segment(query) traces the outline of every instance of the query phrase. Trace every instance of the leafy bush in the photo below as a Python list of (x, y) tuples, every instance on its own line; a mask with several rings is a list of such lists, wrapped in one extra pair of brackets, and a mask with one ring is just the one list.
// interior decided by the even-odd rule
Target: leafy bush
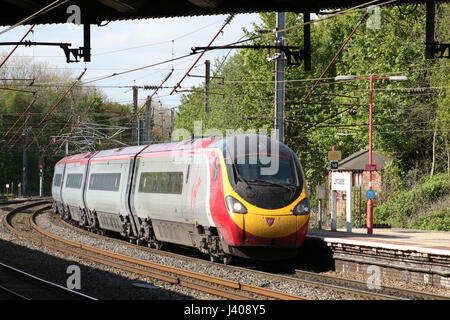
[[(407, 227), (413, 224), (412, 220), (419, 216), (419, 212), (426, 211), (430, 204), (440, 198), (447, 196), (450, 192), (450, 177), (445, 174), (438, 174), (431, 177), (427, 177), (423, 184), (418, 184), (412, 189), (408, 191), (399, 191), (391, 195), (388, 200), (382, 205), (374, 208), (374, 223), (381, 224), (386, 223), (394, 227)], [(433, 213), (425, 215), (418, 220), (417, 226), (421, 224), (422, 219), (424, 219), (423, 223), (430, 227), (434, 218), (438, 219), (449, 212), (444, 210), (442, 213), (434, 215)], [(439, 228), (445, 227), (446, 219), (440, 220), (444, 221), (444, 227), (439, 224)]]
[(450, 180), (448, 175), (444, 174), (438, 174), (428, 178), (425, 181), (420, 187), (420, 191), (422, 195), (422, 199), (427, 202), (434, 201), (441, 197), (450, 194)]
[(418, 219), (408, 222), (408, 228), (414, 229), (431, 230), (446, 231), (450, 231), (450, 208), (445, 208), (436, 212), (432, 212), (424, 215)]

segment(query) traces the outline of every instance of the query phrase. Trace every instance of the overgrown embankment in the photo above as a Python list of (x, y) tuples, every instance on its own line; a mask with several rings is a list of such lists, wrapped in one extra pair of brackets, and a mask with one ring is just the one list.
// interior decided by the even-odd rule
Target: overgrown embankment
[(422, 178), (422, 182), (417, 184), (409, 190), (403, 191), (398, 191), (391, 195), (387, 201), (374, 209), (374, 223), (381, 224), (388, 224), (393, 227), (418, 229), (429, 230), (450, 231), (450, 176), (447, 174), (437, 174), (431, 177), (429, 176)]

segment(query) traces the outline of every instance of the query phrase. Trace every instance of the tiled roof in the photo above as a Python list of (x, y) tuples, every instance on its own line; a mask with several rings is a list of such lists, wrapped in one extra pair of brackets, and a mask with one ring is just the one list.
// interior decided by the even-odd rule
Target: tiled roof
[[(369, 150), (361, 150), (357, 152), (342, 160), (338, 164), (338, 170), (359, 171), (364, 171), (366, 166), (369, 162)], [(393, 159), (378, 152), (372, 151), (372, 163), (377, 165), (377, 170), (381, 170), (384, 166), (386, 162), (387, 162)]]

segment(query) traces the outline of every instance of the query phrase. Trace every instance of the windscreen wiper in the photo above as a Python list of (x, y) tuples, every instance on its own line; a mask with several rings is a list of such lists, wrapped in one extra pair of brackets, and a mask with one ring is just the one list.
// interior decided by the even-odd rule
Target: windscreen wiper
[(237, 168), (237, 165), (235, 160), (230, 157), (230, 159), (232, 159), (232, 168), (233, 170), (235, 183), (237, 183), (239, 181), (243, 182), (246, 186), (247, 188), (251, 189), (251, 187), (247, 182), (245, 179), (243, 179), (239, 172)]
[(286, 188), (290, 190), (293, 190), (291, 189), (296, 187), (297, 186), (290, 184), (291, 185), (277, 183), (272, 181), (261, 179), (251, 179), (253, 180), (248, 180), (245, 182), (259, 184), (263, 183), (280, 187)]

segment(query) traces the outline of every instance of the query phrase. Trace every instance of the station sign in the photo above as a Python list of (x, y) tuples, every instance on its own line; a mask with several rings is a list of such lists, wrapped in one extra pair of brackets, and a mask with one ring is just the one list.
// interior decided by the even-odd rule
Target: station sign
[(342, 159), (341, 156), (341, 151), (328, 151), (328, 160), (333, 161), (333, 160), (337, 160), (338, 161)]
[(330, 162), (331, 170), (338, 170), (338, 162), (337, 160), (333, 160)]
[(376, 164), (371, 164), (373, 165), (367, 164), (365, 166), (365, 170), (368, 171), (376, 171), (377, 169), (377, 168)]
[(316, 188), (316, 199), (317, 199), (321, 200), (326, 199), (326, 191), (325, 186), (319, 185), (317, 185)]
[(332, 172), (332, 177), (331, 190), (336, 191), (345, 191), (350, 190), (351, 186), (351, 177), (350, 173), (340, 173), (334, 172), (333, 174)]
[(365, 192), (367, 193), (365, 194), (367, 199), (374, 199), (375, 197), (375, 191), (373, 189), (369, 189)]
[(335, 231), (337, 228), (337, 197), (338, 199), (337, 191), (346, 191), (346, 228), (347, 232), (351, 232), (352, 228), (352, 199), (351, 184), (352, 180), (351, 177), (351, 173), (345, 172), (332, 172), (331, 175), (332, 204), (331, 225), (331, 229)]

